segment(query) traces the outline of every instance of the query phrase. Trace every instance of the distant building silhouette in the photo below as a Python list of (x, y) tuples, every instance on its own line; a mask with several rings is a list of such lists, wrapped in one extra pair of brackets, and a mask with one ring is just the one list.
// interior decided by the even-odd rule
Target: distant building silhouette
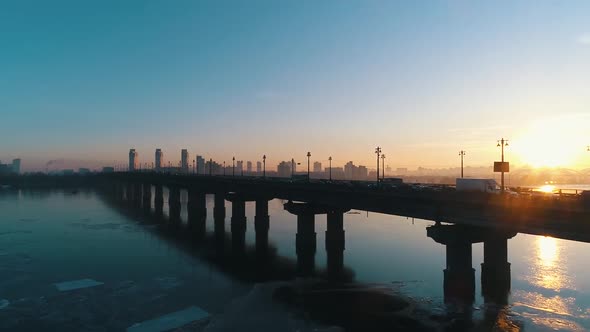
[(322, 171), (322, 166), (321, 162), (317, 162), (317, 161), (313, 163), (313, 172), (316, 173), (321, 173)]
[(189, 154), (187, 149), (182, 149), (181, 152), (181, 171), (184, 173), (188, 173), (189, 169), (189, 158), (190, 160)]
[(102, 173), (113, 173), (114, 171), (114, 167), (103, 167), (102, 169)]
[(248, 174), (252, 173), (252, 163), (251, 161), (247, 161), (247, 164), (246, 169), (247, 173), (250, 173)]
[(138, 154), (135, 149), (130, 149), (129, 154), (129, 165), (128, 169), (131, 173), (132, 172), (137, 170), (138, 160)]
[(256, 172), (258, 173), (262, 173), (262, 162), (258, 161), (257, 160), (256, 168)]
[(364, 166), (360, 165), (358, 166), (354, 165), (352, 161), (350, 161), (344, 165), (344, 178), (347, 180), (366, 180), (368, 175), (368, 169)]
[(280, 177), (290, 177), (291, 175), (291, 162), (289, 161), (283, 161), (279, 163), (277, 167), (277, 175)]
[(197, 174), (205, 174), (205, 160), (202, 156), (198, 155), (197, 154), (196, 161)]
[(241, 159), (240, 161), (236, 161), (236, 167), (235, 171), (236, 175), (241, 175), (243, 173), (244, 169), (244, 163)]
[(13, 159), (12, 164), (12, 172), (16, 174), (20, 174), (21, 164), (21, 159), (17, 158), (18, 159)]
[(155, 153), (155, 170), (159, 171), (162, 169), (163, 165), (163, 154), (162, 150), (158, 148)]

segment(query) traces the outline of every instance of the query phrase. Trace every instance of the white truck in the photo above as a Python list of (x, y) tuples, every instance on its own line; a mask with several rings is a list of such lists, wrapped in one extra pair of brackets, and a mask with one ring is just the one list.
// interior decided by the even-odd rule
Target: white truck
[(464, 192), (484, 192), (498, 194), (500, 193), (501, 189), (500, 187), (494, 179), (486, 179), (464, 178), (456, 178), (456, 190)]

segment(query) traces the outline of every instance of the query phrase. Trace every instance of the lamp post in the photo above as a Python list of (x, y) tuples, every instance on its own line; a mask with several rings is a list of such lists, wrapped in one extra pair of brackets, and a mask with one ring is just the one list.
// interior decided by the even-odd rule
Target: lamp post
[(382, 154), (381, 156), (382, 160), (382, 181), (385, 177), (384, 175), (385, 169), (385, 164), (384, 164), (386, 156), (384, 155), (386, 154)]
[(265, 178), (265, 167), (266, 155), (263, 155), (263, 178)]
[(223, 161), (223, 176), (227, 175), (226, 174), (226, 163), (227, 162)]
[(461, 159), (461, 178), (465, 177), (464, 176), (464, 161), (465, 151), (463, 150), (462, 149), (459, 153), (459, 155)]
[(212, 162), (213, 164), (212, 157), (211, 159), (210, 157), (209, 172), (210, 177), (212, 174)]
[(504, 189), (505, 191), (504, 184), (504, 147), (507, 146), (508, 146), (508, 140), (505, 140), (503, 137), (502, 139), (497, 141), (497, 147), (501, 147), (501, 160), (502, 164), (501, 175), (501, 194), (504, 194)]
[(295, 167), (295, 163), (294, 158), (292, 158), (291, 163), (291, 176), (293, 179)]
[(235, 177), (235, 157), (236, 156), (232, 157), (232, 177)]
[(195, 160), (193, 159), (192, 163), (194, 164), (192, 165), (193, 167), (192, 166), (193, 170), (193, 174), (195, 174)]
[(332, 169), (331, 165), (332, 161), (332, 157), (330, 156), (328, 160), (329, 160), (329, 179), (331, 182), (332, 178), (332, 173), (331, 169)]
[(311, 153), (309, 152), (307, 152), (307, 156), (306, 154), (308, 160), (307, 161), (307, 171), (308, 183), (310, 180), (310, 161)]
[(377, 182), (379, 182), (379, 158), (382, 151), (380, 147), (378, 147), (380, 146), (376, 147), (375, 152), (377, 156)]

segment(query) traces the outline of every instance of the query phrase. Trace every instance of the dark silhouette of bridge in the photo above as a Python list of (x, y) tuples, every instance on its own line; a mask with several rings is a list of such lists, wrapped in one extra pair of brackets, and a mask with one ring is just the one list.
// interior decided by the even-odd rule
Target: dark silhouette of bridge
[(467, 193), (446, 189), (416, 190), (410, 186), (387, 187), (362, 183), (294, 181), (287, 179), (205, 176), (144, 172), (140, 173), (116, 173), (103, 175), (104, 183), (115, 196), (150, 211), (153, 191), (155, 215), (161, 217), (163, 213), (163, 186), (168, 188), (169, 219), (171, 224), (179, 224), (181, 207), (180, 190), (187, 190), (188, 227), (199, 233), (205, 233), (205, 194), (215, 195), (213, 212), (216, 229), (224, 229), (226, 200), (231, 202), (232, 211), (230, 220), (232, 249), (240, 251), (245, 245), (246, 223), (245, 202), (255, 202), (256, 210), (255, 221), (256, 247), (260, 252), (268, 248), (268, 232), (270, 225), (268, 201), (276, 198), (288, 201), (283, 207), (297, 218), (297, 230), (295, 238), (297, 257), (297, 271), (304, 276), (314, 271), (314, 257), (317, 249), (315, 227), (315, 216), (326, 214), (327, 226), (325, 247), (328, 254), (328, 270), (331, 275), (337, 275), (344, 269), (345, 231), (343, 225), (343, 214), (352, 209), (404, 216), (435, 221), (435, 225), (427, 228), (427, 235), (437, 242), (446, 246), (446, 266), (443, 285), (446, 300), (473, 303), (475, 291), (475, 274), (472, 265), (472, 243), (484, 243), (484, 259), (481, 278), (483, 297), (504, 304), (510, 289), (510, 264), (508, 260), (508, 240), (519, 232), (581, 241), (590, 242), (590, 209), (581, 198), (560, 200), (479, 193)]

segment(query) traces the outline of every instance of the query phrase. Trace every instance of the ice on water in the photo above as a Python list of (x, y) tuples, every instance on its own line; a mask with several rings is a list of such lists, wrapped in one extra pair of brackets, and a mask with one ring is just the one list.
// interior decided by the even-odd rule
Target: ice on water
[(209, 317), (209, 313), (196, 306), (192, 306), (185, 309), (167, 314), (156, 318), (139, 323), (133, 325), (125, 330), (128, 332), (158, 332), (165, 331), (180, 327), (189, 323), (205, 319)]
[(104, 282), (99, 282), (95, 280), (91, 279), (81, 279), (79, 280), (67, 281), (54, 284), (59, 291), (67, 291), (84, 288), (92, 287), (100, 285), (104, 284), (102, 283)]

